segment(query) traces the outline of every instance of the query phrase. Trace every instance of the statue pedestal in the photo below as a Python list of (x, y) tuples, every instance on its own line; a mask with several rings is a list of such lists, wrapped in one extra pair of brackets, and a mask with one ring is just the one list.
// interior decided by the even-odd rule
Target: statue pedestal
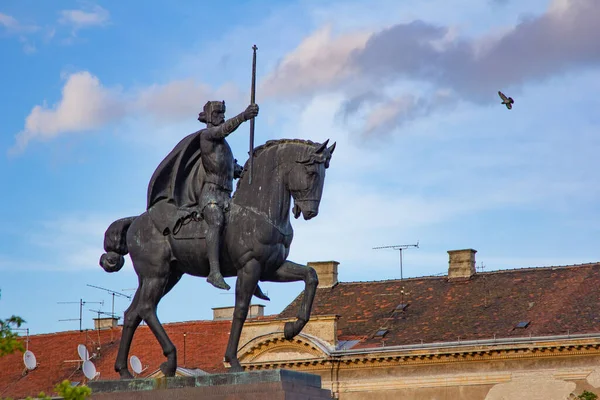
[(331, 399), (330, 391), (321, 388), (321, 376), (287, 370), (267, 370), (236, 373), (216, 374), (194, 377), (182, 377), (146, 379), (91, 381), (87, 384), (92, 390), (92, 400), (147, 400), (170, 399), (185, 400), (190, 399), (223, 400), (228, 399), (258, 400), (271, 399), (275, 400), (308, 399)]

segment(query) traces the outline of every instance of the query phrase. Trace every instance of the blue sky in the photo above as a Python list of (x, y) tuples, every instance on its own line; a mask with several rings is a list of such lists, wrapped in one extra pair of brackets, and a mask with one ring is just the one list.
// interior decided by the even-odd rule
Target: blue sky
[[(341, 281), (392, 279), (399, 278), (398, 253), (372, 247), (420, 242), (420, 248), (404, 252), (404, 276), (419, 276), (445, 273), (450, 249), (474, 248), (487, 270), (570, 264), (600, 261), (597, 246), (600, 191), (597, 182), (600, 110), (600, 45), (597, 40), (600, 6), (595, 0), (507, 1), (378, 0), (321, 2), (308, 0), (283, 2), (243, 1), (225, 7), (213, 2), (182, 1), (166, 6), (160, 2), (4, 1), (0, 6), (0, 84), (0, 178), (3, 183), (0, 212), (0, 317), (23, 315), (32, 334), (79, 328), (77, 323), (57, 320), (78, 317), (78, 305), (60, 301), (105, 301), (101, 309), (110, 312), (110, 294), (85, 286), (91, 284), (115, 290), (135, 288), (137, 280), (129, 262), (118, 274), (106, 274), (98, 265), (105, 230), (114, 219), (144, 212), (147, 184), (156, 166), (182, 137), (200, 128), (196, 115), (207, 100), (226, 100), (230, 117), (243, 110), (249, 100), (252, 44), (258, 45), (256, 144), (283, 137), (338, 141), (329, 170), (319, 216), (312, 221), (294, 220), (295, 236), (289, 259), (299, 262), (338, 260)], [(233, 305), (234, 296), (207, 285), (204, 279), (185, 277), (158, 307), (161, 322), (212, 318), (211, 308)], [(302, 284), (262, 284), (272, 299), (265, 312), (277, 313), (302, 290)], [(248, 128), (245, 124), (229, 138), (235, 155), (242, 162), (247, 154)], [(511, 111), (500, 104), (498, 89), (516, 99)], [(85, 306), (84, 327), (91, 329), (94, 310), (99, 304)], [(129, 301), (116, 299), (115, 310), (121, 314)]]

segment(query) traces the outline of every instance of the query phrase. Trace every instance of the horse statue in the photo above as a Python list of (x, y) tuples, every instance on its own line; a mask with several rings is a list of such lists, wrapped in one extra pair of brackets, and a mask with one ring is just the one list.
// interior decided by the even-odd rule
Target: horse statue
[[(294, 202), (292, 212), (297, 219), (301, 214), (306, 221), (317, 216), (322, 195), (325, 176), (335, 145), (327, 147), (328, 141), (321, 144), (303, 140), (282, 139), (267, 142), (254, 150), (254, 177), (250, 186), (247, 171), (247, 161), (231, 201), (222, 235), (221, 266), (224, 277), (236, 276), (235, 305), (232, 324), (224, 361), (229, 363), (231, 372), (243, 372), (237, 353), (241, 332), (248, 313), (250, 303), (259, 281), (278, 282), (305, 281), (304, 296), (295, 321), (285, 322), (284, 337), (289, 340), (298, 335), (309, 320), (318, 281), (317, 274), (313, 268), (287, 260), (294, 232), (290, 223), (290, 210), (292, 198)], [(107, 229), (104, 242), (104, 251), (99, 264), (108, 272), (117, 272), (124, 264), (124, 255), (129, 254), (140, 282), (131, 304), (124, 314), (123, 331), (114, 368), (123, 380), (133, 378), (126, 365), (134, 333), (143, 319), (158, 340), (167, 360), (159, 367), (166, 377), (175, 376), (177, 365), (176, 349), (157, 317), (157, 304), (171, 290), (184, 274), (207, 278), (210, 269), (204, 240), (205, 222), (195, 217), (179, 225), (178, 235), (170, 235), (160, 230), (148, 211), (140, 215), (116, 220)]]

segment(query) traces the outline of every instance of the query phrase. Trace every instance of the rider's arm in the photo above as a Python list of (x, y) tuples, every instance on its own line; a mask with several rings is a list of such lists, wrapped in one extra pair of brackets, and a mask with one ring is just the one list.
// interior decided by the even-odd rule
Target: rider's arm
[(236, 116), (227, 120), (222, 124), (218, 126), (211, 129), (211, 135), (212, 137), (221, 139), (226, 137), (237, 129), (241, 123), (245, 122), (246, 118), (244, 117), (244, 113), (241, 113)]

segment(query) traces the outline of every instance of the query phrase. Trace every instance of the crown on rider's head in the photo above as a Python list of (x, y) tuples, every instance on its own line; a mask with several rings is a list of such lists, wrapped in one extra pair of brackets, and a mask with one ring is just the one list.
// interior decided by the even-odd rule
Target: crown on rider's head
[(212, 114), (213, 110), (218, 110), (224, 112), (226, 111), (225, 100), (221, 101), (209, 101), (203, 106), (203, 111), (199, 113), (198, 120), (203, 123), (208, 123), (208, 119)]

